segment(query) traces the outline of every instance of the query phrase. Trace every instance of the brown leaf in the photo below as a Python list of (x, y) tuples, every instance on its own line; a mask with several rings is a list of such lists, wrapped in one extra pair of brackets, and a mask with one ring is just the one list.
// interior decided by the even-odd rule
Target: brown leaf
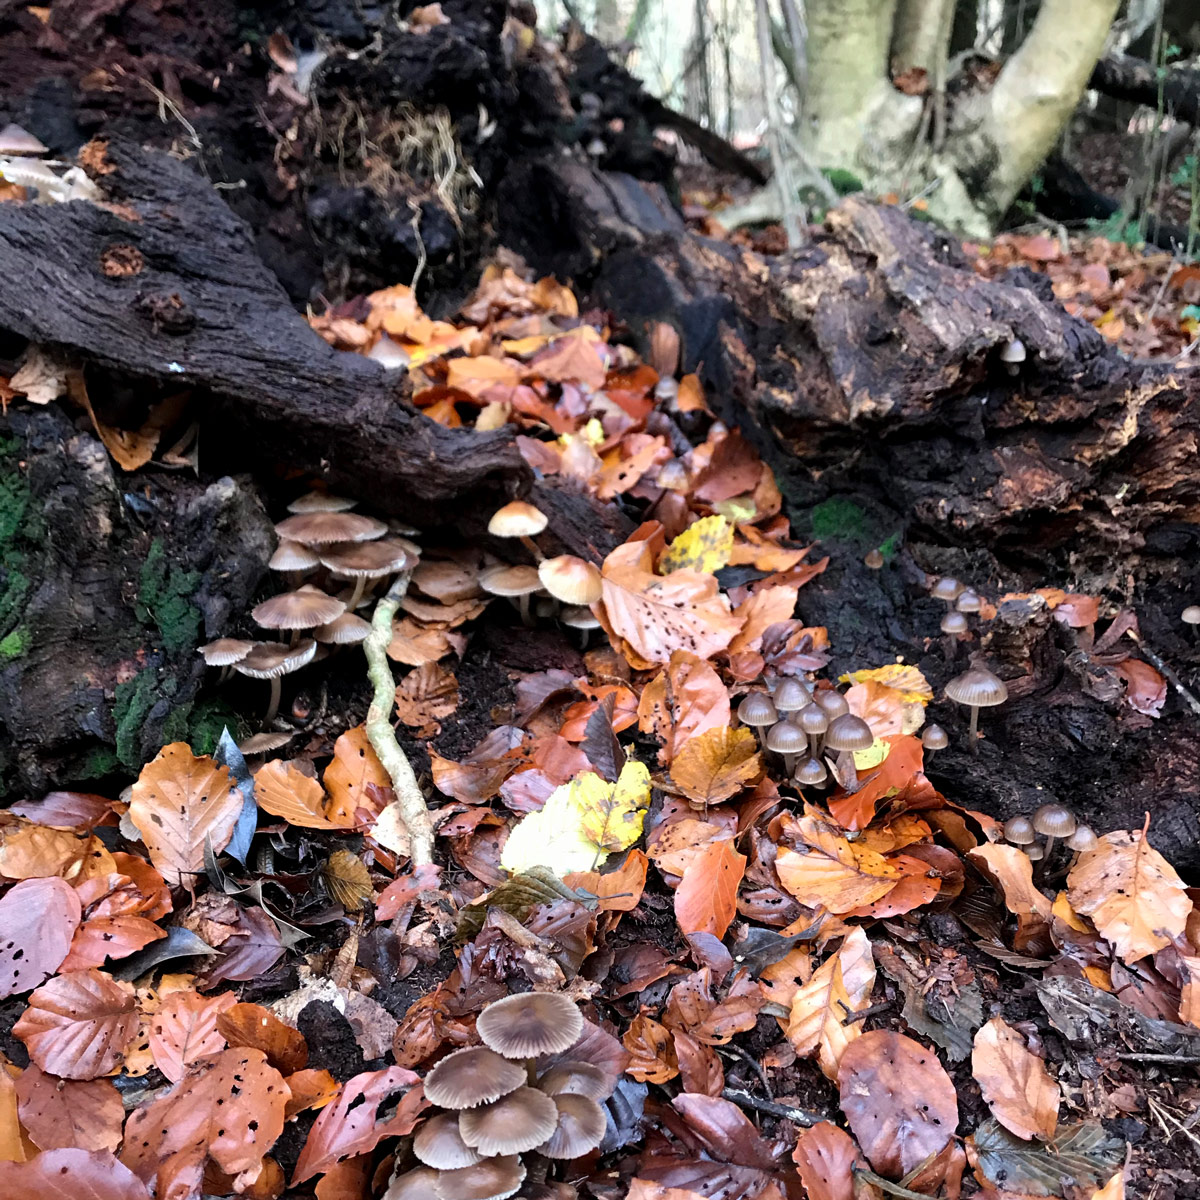
[(125, 1112), (120, 1094), (110, 1080), (68, 1081), (47, 1074), (32, 1063), (16, 1082), (20, 1119), (32, 1142), (43, 1151), (72, 1147), (93, 1151), (115, 1151), (121, 1143)]
[(814, 817), (804, 815), (795, 824), (805, 846), (803, 854), (790, 849), (782, 850), (776, 857), (775, 866), (783, 886), (803, 905), (814, 908), (823, 907), (836, 916), (878, 901), (894, 887), (903, 874), (900, 869), (875, 851), (852, 844), (832, 827)]
[(792, 1155), (809, 1200), (855, 1200), (855, 1187), (854, 1168), (862, 1162), (857, 1145), (847, 1133), (829, 1121), (823, 1121), (801, 1132)]
[(395, 692), (396, 716), (401, 722), (415, 730), (418, 738), (429, 739), (437, 736), (441, 730), (440, 720), (453, 715), (458, 708), (459, 700), (457, 680), (453, 673), (435, 662), (421, 665), (408, 673)]
[(990, 878), (994, 880), (1002, 894), (1006, 905), (1013, 914), (1025, 921), (1035, 917), (1041, 921), (1050, 922), (1052, 903), (1033, 883), (1033, 864), (1028, 856), (1018, 847), (1001, 843), (990, 843), (969, 851), (969, 857), (978, 864), (982, 864)]
[(22, 879), (59, 876), (76, 885), (83, 880), (112, 873), (116, 870), (114, 858), (95, 834), (79, 836), (69, 831), (28, 824), (4, 833), (0, 854), (0, 875), (8, 879)]
[(731, 723), (731, 713), (729, 693), (715, 669), (702, 659), (684, 650), (672, 653), (668, 666), (644, 687), (638, 705), (639, 727), (643, 732), (657, 737), (661, 743), (659, 762), (666, 766), (674, 759), (688, 740), (709, 730), (725, 728)]
[(71, 946), (72, 939), (80, 923), (81, 906), (77, 891), (60, 877), (25, 879), (10, 889), (0, 900), (0, 998), (28, 991), (40, 985), (61, 966)]
[(1184, 932), (1192, 906), (1184, 884), (1170, 864), (1149, 844), (1144, 831), (1114, 831), (1103, 836), (1092, 850), (1083, 853), (1068, 875), (1068, 897), (1075, 911), (1091, 917), (1099, 931), (1124, 961), (1132, 963), (1165, 947)]
[(236, 1003), (216, 1014), (216, 1029), (231, 1047), (242, 1047), (260, 1049), (266, 1056), (268, 1062), (286, 1077), (306, 1067), (308, 1050), (305, 1038), (298, 1030), (284, 1023), (269, 1010), (253, 1003)]
[(116, 1069), (137, 1028), (138, 1020), (133, 987), (95, 969), (60, 974), (32, 993), (28, 1006), (12, 1030), (25, 1044), (33, 1061), (46, 1072), (69, 1079), (90, 1080)]
[(736, 913), (737, 891), (745, 870), (747, 859), (735, 849), (731, 840), (721, 840), (709, 844), (689, 862), (674, 897), (674, 908), (676, 919), (683, 933), (707, 932), (718, 938), (723, 938)]
[(998, 1016), (982, 1026), (975, 1035), (972, 1057), (972, 1072), (994, 1117), (1015, 1135), (1026, 1140), (1034, 1138), (1049, 1141), (1053, 1138), (1057, 1124), (1060, 1095), (1058, 1086), (1051, 1078), (1042, 1059), (1030, 1051), (1021, 1035)]
[(176, 886), (203, 873), (206, 841), (216, 853), (227, 846), (243, 805), (243, 797), (234, 785), (229, 771), (206, 756), (194, 757), (186, 743), (173, 743), (163, 748), (152, 762), (145, 766), (133, 788), (128, 817), (141, 834), (153, 863), (170, 886)]
[(207, 971), (204, 982), (209, 987), (223, 980), (240, 981), (253, 979), (267, 972), (284, 953), (277, 926), (263, 908), (253, 907), (239, 910), (237, 929), (221, 944), (225, 955)]
[(198, 1196), (206, 1162), (210, 1159), (223, 1171), (247, 1185), (257, 1178), (263, 1157), (282, 1132), (288, 1089), (278, 1071), (268, 1065), (262, 1051), (240, 1048), (223, 1050), (192, 1065), (182, 1079), (165, 1094), (138, 1107), (129, 1117), (121, 1160), (145, 1182), (154, 1185), (158, 1198)]
[(147, 918), (138, 915), (122, 914), (111, 916), (100, 916), (89, 918), (77, 930), (68, 955), (61, 965), (61, 970), (76, 970), (103, 966), (107, 959), (119, 960), (136, 952), (152, 942), (167, 937), (166, 931)]
[(750, 651), (760, 650), (765, 632), (770, 626), (790, 619), (796, 607), (798, 596), (798, 587), (776, 586), (766, 588), (753, 594), (734, 611), (743, 621), (743, 628), (728, 646), (729, 655)]
[[(347, 803), (356, 798), (347, 791), (342, 804), (336, 805), (318, 781), (305, 774), (289, 763), (277, 759), (264, 764), (255, 775), (255, 799), (261, 809), (295, 826), (329, 830), (352, 827), (354, 823), (352, 811), (346, 821)], [(338, 821), (332, 820), (330, 813), (336, 809), (340, 816)]]
[(717, 803), (733, 796), (744, 788), (762, 772), (762, 763), (756, 738), (750, 729), (743, 727), (732, 729), (727, 727), (710, 729), (688, 740), (671, 766), (671, 779), (691, 801), (705, 805)]
[(485, 739), (460, 761), (445, 759), (434, 750), (430, 751), (431, 768), (435, 784), (440, 791), (464, 803), (477, 804), (494, 797), (505, 780), (522, 762), (520, 748), (526, 736), (523, 731), (513, 726), (499, 726), (491, 731)]
[(1135, 711), (1154, 718), (1159, 717), (1167, 696), (1167, 682), (1155, 668), (1137, 659), (1129, 658), (1115, 665), (1115, 670), (1126, 682), (1125, 700)]
[(5, 1067), (0, 1066), (0, 1163), (25, 1161), (30, 1155), (31, 1146), (29, 1140), (24, 1134), (18, 1112), (18, 1096), (15, 1082)]
[(26, 1163), (0, 1162), (0, 1191), (7, 1200), (152, 1200), (146, 1185), (108, 1152), (69, 1148), (46, 1151)]
[(702, 1043), (681, 1029), (673, 1032), (675, 1050), (684, 1091), (712, 1096), (720, 1096), (725, 1084), (724, 1070), (719, 1057), (712, 1047)]
[(634, 910), (640, 901), (645, 888), (648, 868), (648, 857), (639, 849), (631, 849), (618, 868), (604, 872), (577, 872), (568, 874), (563, 878), (569, 887), (588, 892), (597, 897), (599, 911), (625, 912)]
[(841, 1106), (853, 1133), (876, 1172), (897, 1179), (940, 1151), (953, 1136), (959, 1119), (955, 1086), (934, 1054), (913, 1039), (887, 1030), (876, 1030), (865, 1033), (844, 1049), (838, 1071)]
[(291, 1095), (286, 1105), (285, 1116), (288, 1120), (300, 1112), (313, 1108), (322, 1108), (338, 1097), (340, 1086), (327, 1070), (306, 1068), (289, 1074), (286, 1079)]
[(357, 913), (363, 910), (367, 901), (374, 895), (374, 889), (368, 869), (359, 856), (347, 850), (337, 850), (332, 853), (322, 869), (321, 875), (332, 899), (347, 912)]
[(363, 724), (345, 731), (335, 742), (333, 759), (326, 768), (323, 779), (330, 798), (324, 814), (335, 826), (349, 827), (359, 823), (358, 810), (366, 810), (371, 821), (377, 817), (381, 806), (371, 791), (369, 785), (382, 789), (391, 787), (391, 780), (372, 748)]
[(217, 1028), (218, 1015), (236, 1004), (236, 997), (231, 991), (205, 998), (193, 989), (182, 989), (165, 997), (150, 1022), (150, 1047), (155, 1064), (165, 1077), (173, 1083), (178, 1082), (192, 1063), (226, 1049), (226, 1041)]
[(623, 1045), (632, 1057), (625, 1071), (639, 1082), (664, 1083), (676, 1077), (680, 1072), (672, 1035), (663, 1025), (643, 1013), (638, 1013), (621, 1039)]
[(530, 362), (525, 378), (539, 377), (548, 381), (580, 383), (594, 391), (604, 387), (607, 370), (606, 362), (600, 351), (602, 343), (595, 329), (587, 325), (581, 325), (559, 336)]

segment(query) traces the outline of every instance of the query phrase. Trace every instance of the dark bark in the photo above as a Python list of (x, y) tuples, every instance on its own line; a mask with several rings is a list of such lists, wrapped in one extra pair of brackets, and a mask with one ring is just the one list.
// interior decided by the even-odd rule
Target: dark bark
[(1164, 68), (1161, 74), (1153, 63), (1132, 57), (1114, 55), (1101, 59), (1096, 65), (1089, 82), (1089, 87), (1112, 97), (1156, 109), (1161, 105), (1162, 109), (1177, 119), (1194, 125), (1200, 123), (1200, 71), (1180, 67)]

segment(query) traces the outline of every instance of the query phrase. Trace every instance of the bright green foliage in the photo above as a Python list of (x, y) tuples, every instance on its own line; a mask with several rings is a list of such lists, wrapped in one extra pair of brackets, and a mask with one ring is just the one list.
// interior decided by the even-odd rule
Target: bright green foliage
[(838, 539), (859, 540), (864, 536), (866, 519), (863, 510), (855, 503), (843, 497), (833, 497), (812, 508), (811, 523), (813, 535), (819, 539)]
[(175, 653), (193, 646), (198, 639), (201, 615), (190, 599), (202, 577), (200, 571), (185, 571), (167, 561), (162, 541), (155, 539), (140, 572), (137, 616), (144, 622), (153, 621), (159, 632), (164, 650)]
[(27, 652), (32, 642), (32, 637), (28, 629), (23, 626), (19, 626), (0, 640), (0, 660), (8, 661), (22, 656)]

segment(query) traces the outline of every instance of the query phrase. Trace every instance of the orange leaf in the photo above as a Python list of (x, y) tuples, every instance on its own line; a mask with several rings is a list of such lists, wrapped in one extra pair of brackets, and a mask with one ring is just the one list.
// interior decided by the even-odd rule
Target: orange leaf
[(1042, 1059), (1030, 1051), (1021, 1035), (1000, 1017), (995, 1017), (980, 1028), (975, 1035), (972, 1056), (972, 1072), (995, 1119), (1020, 1139), (1050, 1141), (1056, 1131), (1060, 1098), (1059, 1087), (1050, 1076)]
[(557, 338), (530, 362), (524, 378), (540, 378), (553, 382), (571, 382), (583, 384), (594, 391), (604, 387), (607, 371), (606, 362), (600, 351), (601, 340), (595, 329), (587, 325), (581, 325)]
[(3, 844), (0, 848), (0, 874), (10, 880), (59, 876), (74, 884), (94, 877), (113, 873), (116, 869), (113, 857), (95, 834), (78, 835), (74, 832), (25, 823), (3, 835)]
[[(594, 482), (596, 494), (601, 500), (610, 500), (634, 487), (649, 470), (661, 461), (670, 458), (671, 454), (663, 437), (637, 434), (624, 441), (617, 457), (610, 463), (606, 454), (604, 468)], [(626, 444), (635, 438), (644, 440), (633, 442), (629, 449)]]
[(1009, 911), (1023, 920), (1035, 918), (1048, 923), (1051, 919), (1052, 903), (1033, 883), (1033, 864), (1027, 855), (1017, 847), (1002, 843), (991, 843), (969, 851), (969, 857), (977, 863), (983, 865), (986, 872), (998, 885)]
[(691, 801), (705, 805), (719, 802), (733, 796), (761, 773), (762, 763), (756, 738), (750, 729), (743, 727), (736, 728), (711, 728), (686, 743), (671, 767), (671, 779)]
[(770, 625), (791, 619), (798, 599), (798, 587), (777, 586), (765, 588), (753, 594), (734, 611), (744, 622), (742, 630), (729, 644), (728, 653), (732, 655), (744, 651), (758, 651), (761, 647), (764, 633)]
[(515, 387), (520, 381), (519, 365), (510, 360), (487, 357), (457, 357), (448, 360), (447, 386), (463, 391), (477, 398), (490, 388), (497, 386)]
[[(255, 798), (260, 808), (294, 826), (330, 830), (350, 827), (354, 822), (335, 822), (326, 814), (333, 804), (318, 781), (306, 775), (290, 763), (277, 759), (264, 764), (255, 775)], [(353, 797), (347, 792), (347, 803)]]
[(336, 826), (349, 827), (359, 823), (357, 813), (361, 809), (370, 814), (368, 820), (375, 820), (382, 806), (368, 791), (367, 784), (382, 788), (391, 788), (391, 780), (371, 747), (364, 725), (358, 725), (341, 734), (335, 743), (333, 759), (325, 769), (323, 780), (330, 797), (325, 815)]
[(302, 1070), (307, 1062), (308, 1050), (305, 1038), (298, 1030), (280, 1020), (269, 1010), (253, 1003), (236, 1003), (216, 1014), (216, 1029), (231, 1047), (243, 1047), (259, 1049), (265, 1054), (269, 1063), (286, 1076)]
[(566, 875), (563, 880), (570, 887), (586, 891), (597, 897), (599, 911), (632, 911), (639, 903), (645, 887), (649, 861), (644, 852), (632, 848), (619, 868), (602, 874), (598, 872), (577, 872)]
[(672, 1035), (663, 1025), (644, 1014), (640, 1013), (633, 1020), (621, 1040), (632, 1059), (624, 1070), (638, 1082), (665, 1083), (677, 1076), (679, 1071)]
[(7, 1200), (79, 1200), (85, 1196), (89, 1200), (151, 1200), (150, 1193), (144, 1184), (109, 1152), (69, 1148), (46, 1151), (25, 1163), (8, 1162), (0, 1164), (0, 1191)]
[(311, 1108), (321, 1108), (334, 1100), (339, 1094), (340, 1086), (327, 1070), (306, 1068), (288, 1075), (286, 1081), (291, 1094), (286, 1106), (285, 1115), (287, 1119)]
[(799, 853), (790, 849), (780, 851), (776, 858), (776, 869), (785, 888), (803, 905), (814, 908), (823, 907), (835, 915), (846, 913), (876, 901), (888, 893), (901, 877), (902, 872), (879, 853), (854, 845), (823, 822), (805, 815), (796, 824), (806, 845), (805, 852)]
[(732, 841), (722, 840), (709, 845), (691, 860), (675, 893), (674, 908), (676, 919), (683, 933), (707, 932), (718, 938), (723, 938), (736, 913), (737, 891), (745, 870), (747, 859), (734, 848)]
[(917, 798), (933, 797), (937, 794), (923, 773), (923, 748), (920, 739), (911, 735), (898, 735), (885, 738), (891, 748), (887, 757), (874, 772), (864, 778), (855, 792), (848, 795), (842, 794), (831, 799), (828, 806), (830, 813), (839, 824), (851, 831), (865, 830), (873, 818), (880, 801), (898, 796)]
[(732, 720), (729, 693), (715, 669), (695, 655), (684, 651), (674, 651), (666, 668), (644, 687), (638, 705), (639, 728), (645, 733), (657, 736), (662, 744), (659, 753), (659, 762), (666, 766), (675, 758), (688, 740), (712, 729), (726, 728)]

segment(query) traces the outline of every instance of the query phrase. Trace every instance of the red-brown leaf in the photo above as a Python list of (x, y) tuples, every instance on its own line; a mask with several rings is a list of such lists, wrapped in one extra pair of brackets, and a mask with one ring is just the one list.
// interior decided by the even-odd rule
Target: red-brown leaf
[(745, 870), (747, 859), (734, 848), (731, 840), (712, 842), (692, 858), (675, 893), (674, 906), (677, 921), (683, 933), (706, 932), (718, 938), (723, 938), (736, 914), (737, 891)]
[(173, 1083), (178, 1082), (192, 1063), (215, 1054), (226, 1048), (226, 1040), (217, 1028), (217, 1017), (236, 1003), (236, 997), (231, 991), (207, 998), (192, 989), (184, 989), (165, 996), (150, 1022), (150, 1047), (156, 1067)]
[(32, 1063), (16, 1081), (20, 1120), (31, 1141), (43, 1151), (72, 1147), (92, 1151), (115, 1151), (121, 1142), (125, 1113), (120, 1094), (110, 1080), (70, 1081), (47, 1074)]
[(144, 1183), (109, 1153), (70, 1148), (46, 1151), (25, 1163), (0, 1162), (0, 1192), (6, 1200), (151, 1200), (150, 1193)]
[(49, 877), (23, 880), (10, 889), (0, 900), (0, 998), (28, 991), (40, 985), (60, 967), (69, 950), (81, 917), (81, 905), (76, 891), (64, 879)]
[(823, 1121), (801, 1133), (792, 1156), (808, 1195), (808, 1200), (854, 1200), (855, 1192), (854, 1167), (862, 1162), (858, 1147), (848, 1133), (828, 1121)]

